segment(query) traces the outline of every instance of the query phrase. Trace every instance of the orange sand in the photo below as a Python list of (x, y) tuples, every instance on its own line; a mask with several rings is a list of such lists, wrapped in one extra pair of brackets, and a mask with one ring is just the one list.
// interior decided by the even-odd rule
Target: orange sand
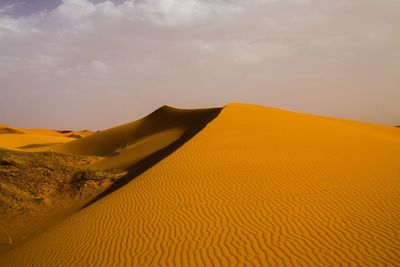
[(400, 262), (400, 129), (390, 127), (308, 115), (250, 105), (232, 104), (224, 108), (218, 117), (188, 142), (163, 160), (127, 184), (43, 233), (0, 256), (0, 266), (205, 266), (279, 266), (296, 265), (327, 266), (349, 264), (365, 266), (389, 265), (398, 266)]
[(86, 138), (79, 139), (75, 141), (60, 145), (54, 147), (53, 151), (58, 152), (85, 155), (106, 157), (106, 158), (92, 165), (92, 169), (109, 169), (114, 168), (128, 170), (132, 168), (135, 164), (159, 150), (168, 146), (183, 137), (187, 133), (200, 130), (208, 121), (218, 114), (220, 109), (206, 109), (186, 110), (171, 108), (173, 107), (163, 106), (147, 116), (139, 120), (96, 133)]
[[(76, 136), (86, 137), (92, 133), (89, 131), (83, 131), (81, 132), (71, 131), (67, 134), (63, 134), (57, 131), (45, 129), (25, 129), (4, 125), (0, 125), (0, 147), (2, 148), (18, 150), (23, 151), (46, 151), (50, 149), (54, 144), (61, 143), (69, 142), (77, 139), (70, 136), (72, 133)], [(32, 147), (28, 147), (32, 145), (36, 145)]]

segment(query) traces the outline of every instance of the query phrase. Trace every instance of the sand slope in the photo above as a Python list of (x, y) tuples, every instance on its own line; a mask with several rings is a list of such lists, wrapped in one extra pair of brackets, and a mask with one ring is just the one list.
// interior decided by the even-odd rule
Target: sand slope
[(307, 115), (250, 105), (232, 104), (224, 108), (218, 117), (188, 142), (162, 161), (123, 187), (70, 217), (54, 227), (0, 257), (0, 266), (173, 266), (277, 266), (298, 265), (327, 266), (349, 264), (365, 266), (387, 265), (398, 266), (400, 262), (400, 130), (396, 128)]
[(202, 109), (186, 110), (171, 108), (173, 107), (163, 106), (147, 116), (139, 120), (96, 133), (88, 137), (54, 147), (54, 151), (58, 152), (85, 155), (98, 156), (107, 157), (103, 160), (98, 162), (91, 167), (94, 169), (109, 169), (114, 168), (128, 170), (143, 159), (157, 151), (168, 146), (186, 135), (190, 135), (194, 134), (203, 127), (213, 118), (219, 113), (220, 109), (216, 108), (212, 109)]

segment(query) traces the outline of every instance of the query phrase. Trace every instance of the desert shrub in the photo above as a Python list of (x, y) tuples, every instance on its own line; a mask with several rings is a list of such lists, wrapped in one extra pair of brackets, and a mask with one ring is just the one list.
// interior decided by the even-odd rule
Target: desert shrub
[(80, 170), (82, 171), (77, 171), (73, 176), (70, 182), (70, 184), (79, 190), (81, 187), (89, 181), (92, 180), (96, 180), (96, 172), (91, 170)]

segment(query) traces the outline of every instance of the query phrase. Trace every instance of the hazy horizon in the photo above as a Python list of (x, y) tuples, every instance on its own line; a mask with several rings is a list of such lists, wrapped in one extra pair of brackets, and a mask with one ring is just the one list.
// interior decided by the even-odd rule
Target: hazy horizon
[(104, 129), (142, 117), (163, 105), (185, 108), (216, 107), (232, 102), (250, 103), (295, 111), (400, 126), (400, 15), (400, 1), (392, 0), (377, 1), (367, 0), (330, 1), (296, 0), (254, 0), (242, 1), (176, 0), (110, 1), (66, 0), (62, 1), (38, 0), (0, 1), (0, 123), (24, 128), (79, 129)]

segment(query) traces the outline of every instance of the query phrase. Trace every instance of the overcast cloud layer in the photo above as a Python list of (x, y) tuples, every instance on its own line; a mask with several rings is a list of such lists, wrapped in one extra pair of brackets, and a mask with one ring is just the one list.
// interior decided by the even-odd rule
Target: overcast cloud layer
[(246, 0), (149, 0), (113, 1), (62, 0), (55, 1), (1, 1), (0, 9), (0, 123), (24, 127), (75, 128), (101, 129), (136, 119), (165, 104), (181, 107), (197, 107), (220, 106), (232, 101), (253, 103), (306, 112), (388, 124), (400, 124), (400, 0)]

